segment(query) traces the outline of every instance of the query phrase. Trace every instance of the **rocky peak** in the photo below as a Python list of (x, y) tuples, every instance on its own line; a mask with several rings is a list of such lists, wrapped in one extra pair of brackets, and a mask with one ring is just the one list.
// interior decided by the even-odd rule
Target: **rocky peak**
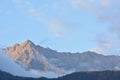
[(30, 50), (36, 48), (36, 46), (32, 41), (28, 40), (26, 40), (26, 41), (22, 43), (19, 45), (18, 44), (19, 48), (25, 49), (29, 49)]
[(35, 45), (32, 41), (28, 40), (26, 40), (26, 41), (21, 44), (21, 45), (25, 46), (29, 45), (30, 46), (35, 46)]
[(10, 47), (7, 48), (7, 52), (11, 55), (14, 60), (16, 60), (22, 56), (24, 56), (24, 59), (28, 59), (27, 58), (32, 56), (32, 54), (37, 54), (38, 52), (36, 48), (36, 45), (31, 41), (29, 40), (27, 40), (21, 44), (15, 44), (14, 46)]

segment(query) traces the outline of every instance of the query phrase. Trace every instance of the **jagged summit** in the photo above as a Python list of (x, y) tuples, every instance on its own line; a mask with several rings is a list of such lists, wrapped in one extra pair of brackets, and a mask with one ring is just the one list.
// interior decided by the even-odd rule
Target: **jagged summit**
[(22, 55), (24, 57), (24, 61), (28, 59), (30, 57), (32, 57), (32, 54), (38, 53), (36, 49), (36, 45), (31, 41), (29, 40), (27, 40), (21, 44), (16, 44), (13, 46), (7, 48), (8, 53), (11, 55), (14, 60), (16, 60), (20, 58)]
[(21, 44), (21, 45), (26, 46), (28, 45), (32, 47), (35, 46), (33, 47), (37, 46), (32, 42), (33, 41), (27, 40), (26, 41)]
[(26, 40), (25, 42), (32, 43), (34, 43), (30, 40)]
[(23, 42), (23, 44), (35, 44), (30, 40), (25, 40), (27, 41)]

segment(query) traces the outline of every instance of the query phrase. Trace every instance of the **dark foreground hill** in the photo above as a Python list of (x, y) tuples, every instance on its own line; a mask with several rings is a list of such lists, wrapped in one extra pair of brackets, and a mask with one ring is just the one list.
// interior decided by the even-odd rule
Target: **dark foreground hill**
[(1, 71), (0, 72), (0, 80), (120, 80), (120, 71), (107, 71), (93, 72), (80, 72), (74, 73), (61, 77), (54, 79), (56, 78), (52, 79), (49, 79), (41, 77), (43, 78), (32, 78), (22, 77), (14, 76), (8, 73)]

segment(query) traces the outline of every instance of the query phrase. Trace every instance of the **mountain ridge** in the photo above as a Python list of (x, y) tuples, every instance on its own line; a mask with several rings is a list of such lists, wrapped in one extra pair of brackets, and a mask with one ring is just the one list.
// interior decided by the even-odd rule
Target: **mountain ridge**
[(35, 45), (32, 41), (28, 40), (22, 43), (23, 44), (18, 44), (7, 48), (7, 51), (11, 56), (14, 60), (16, 62), (21, 66), (27, 70), (34, 69), (40, 72), (47, 72), (51, 71), (56, 73), (62, 75), (74, 72), (87, 71), (95, 71), (112, 70), (120, 70), (120, 63), (119, 65), (120, 60), (120, 56), (107, 56), (100, 54), (98, 54), (94, 52), (89, 51), (81, 53), (77, 53), (63, 52), (58, 52), (49, 48), (45, 48), (38, 45)]

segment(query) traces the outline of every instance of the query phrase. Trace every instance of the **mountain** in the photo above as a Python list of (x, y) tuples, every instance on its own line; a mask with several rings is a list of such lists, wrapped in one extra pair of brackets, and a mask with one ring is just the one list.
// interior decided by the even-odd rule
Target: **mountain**
[(24, 77), (14, 76), (8, 73), (1, 71), (0, 72), (0, 80), (120, 80), (120, 71), (106, 71), (92, 72), (79, 72), (70, 74), (62, 77), (56, 78), (43, 78), (45, 77), (38, 78)]
[(55, 80), (120, 80), (120, 71), (96, 71), (94, 72), (80, 72), (74, 73), (61, 77)]
[(60, 75), (62, 75), (74, 72), (87, 71), (96, 71), (113, 70), (120, 70), (120, 56), (106, 56), (93, 52), (87, 51), (89, 52), (78, 53), (62, 52), (58, 52), (49, 48), (44, 48), (38, 45), (35, 45), (32, 41), (28, 40), (20, 44), (16, 44), (6, 49), (8, 54), (12, 57), (14, 61), (26, 70), (28, 70), (28, 71), (32, 69), (37, 71), (41, 73), (42, 72), (52, 72), (56, 73)]
[(15, 62), (12, 58), (13, 57), (9, 56), (9, 52), (8, 54), (5, 49), (0, 49), (0, 70), (7, 72), (16, 76), (32, 77), (47, 77), (48, 78), (57, 77), (59, 76), (55, 73), (51, 72), (46, 72), (48, 73), (43, 72), (39, 74), (39, 72), (33, 69), (29, 70), (26, 70)]

